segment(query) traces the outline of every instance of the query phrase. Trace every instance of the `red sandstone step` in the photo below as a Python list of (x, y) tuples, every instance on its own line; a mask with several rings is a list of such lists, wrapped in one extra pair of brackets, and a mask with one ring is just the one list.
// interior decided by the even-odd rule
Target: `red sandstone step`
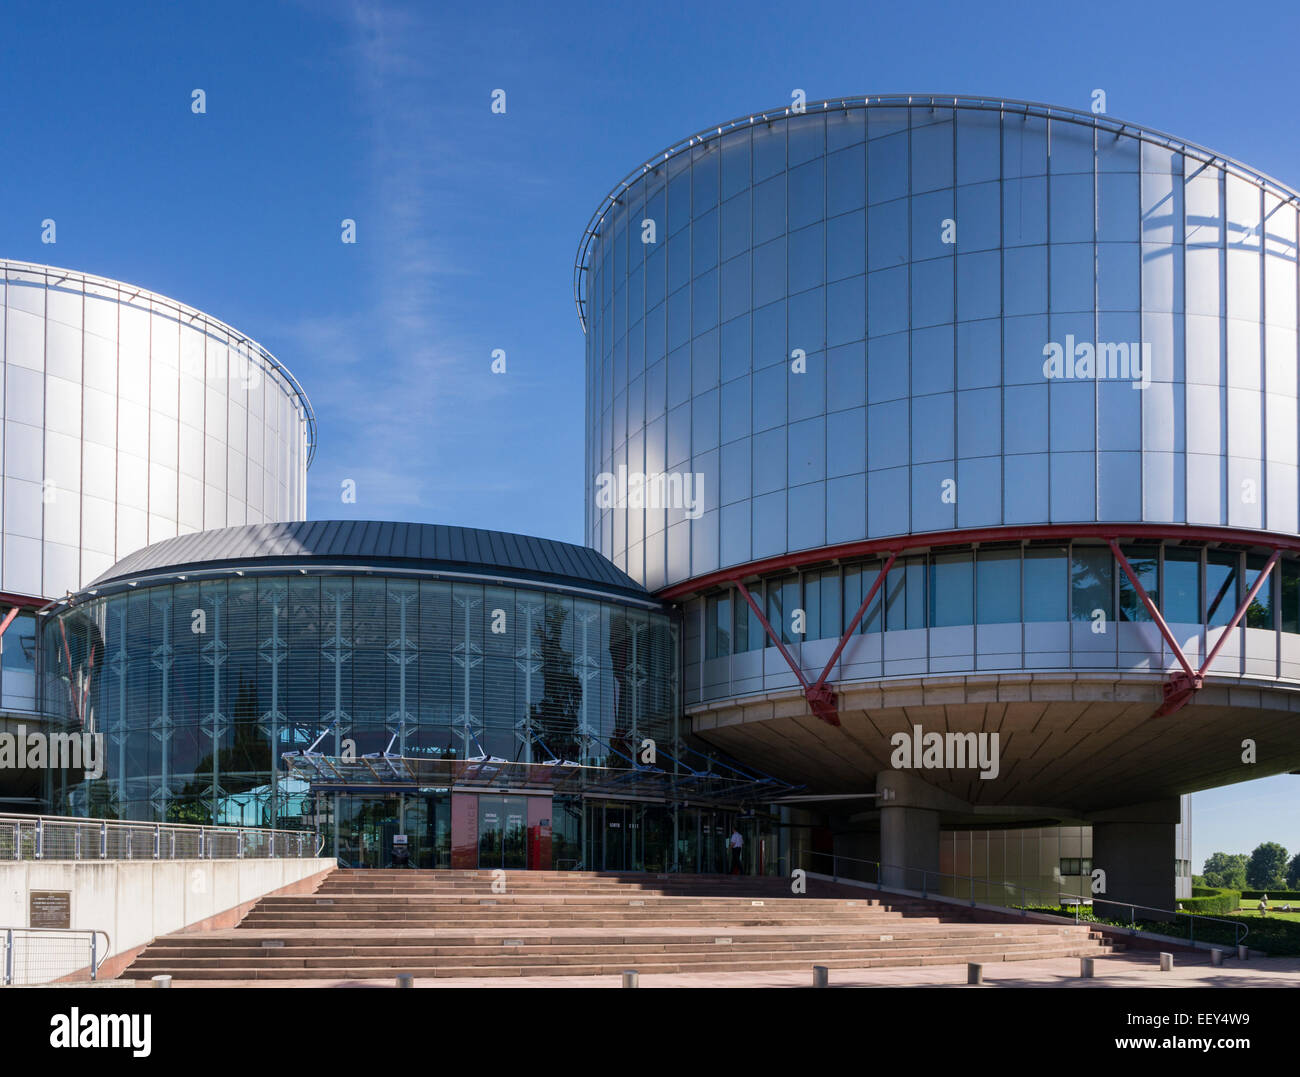
[(791, 896), (785, 879), (718, 876), (631, 876), (615, 873), (508, 873), (506, 894), (495, 893), (492, 872), (398, 872), (333, 872), (313, 894), (263, 898), (234, 932), (173, 935), (152, 942), (123, 975), (140, 979), (164, 970), (184, 979), (388, 978), (400, 971), (422, 976), (505, 976), (609, 973), (632, 967), (644, 972), (807, 969), (813, 963), (842, 968), (1010, 960), (1112, 952), (1088, 926), (1000, 920), (967, 908), (831, 886), (819, 886), (815, 895)]

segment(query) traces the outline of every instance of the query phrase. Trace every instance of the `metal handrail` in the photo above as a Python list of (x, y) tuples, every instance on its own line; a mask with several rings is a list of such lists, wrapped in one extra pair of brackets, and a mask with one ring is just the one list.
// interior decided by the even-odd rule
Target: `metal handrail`
[[(325, 840), (318, 830), (215, 826), (135, 820), (111, 820), (76, 817), (0, 813), (0, 861), (72, 860), (293, 859), (320, 856)], [(178, 838), (189, 839), (178, 848)]]
[(740, 128), (791, 117), (835, 110), (889, 108), (961, 109), (1005, 113), (1072, 122), (1163, 147), (1270, 189), (1282, 201), (1300, 205), (1300, 193), (1269, 175), (1211, 149), (1141, 125), (1067, 107), (1013, 99), (945, 94), (887, 94), (827, 99), (806, 104), (802, 113), (795, 113), (791, 104), (764, 111), (747, 113), (679, 139), (626, 174), (612, 189), (592, 214), (582, 234), (573, 269), (574, 299), (583, 333), (588, 330), (583, 289), (589, 249), (610, 209), (619, 204), (622, 194), (645, 175), (684, 152)]
[[(14, 981), (13, 959), (14, 955), (14, 932), (26, 934), (39, 933), (67, 936), (89, 935), (90, 975), (91, 981), (96, 981), (99, 968), (109, 955), (111, 950), (111, 938), (108, 932), (100, 929), (45, 928), (40, 927), (7, 927), (0, 928), (4, 941), (3, 961), (0, 965), (0, 982), (7, 986), (12, 985)], [(97, 937), (103, 935), (104, 945), (101, 951), (97, 945)]]
[(929, 899), (929, 876), (966, 882), (971, 886), (969, 903), (972, 907), (977, 904), (974, 895), (974, 883), (980, 883), (985, 886), (1018, 889), (1021, 895), (1020, 908), (1022, 915), (1027, 914), (1025, 894), (1051, 895), (1058, 904), (1064, 904), (1061, 898), (1067, 898), (1074, 903), (1074, 918), (1076, 923), (1080, 922), (1080, 909), (1086, 900), (1093, 905), (1106, 904), (1129, 909), (1131, 930), (1136, 932), (1136, 908), (1175, 917), (1182, 916), (1188, 917), (1190, 942), (1194, 945), (1196, 920), (1225, 924), (1233, 928), (1235, 945), (1240, 945), (1249, 933), (1249, 926), (1241, 921), (1229, 920), (1181, 909), (1172, 910), (1089, 895), (1072, 894), (1065, 891), (1029, 887), (1011, 880), (997, 880), (893, 864), (813, 850), (804, 850), (808, 856), (830, 857), (832, 861), (832, 881), (839, 882), (838, 863), (842, 860), (876, 867), (876, 889), (913, 890), (905, 886), (885, 886), (881, 880), (885, 869), (904, 872), (921, 872), (921, 894), (923, 899)]

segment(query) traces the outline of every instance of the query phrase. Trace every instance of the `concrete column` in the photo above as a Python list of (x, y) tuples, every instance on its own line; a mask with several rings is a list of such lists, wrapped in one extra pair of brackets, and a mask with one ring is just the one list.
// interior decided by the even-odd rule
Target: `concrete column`
[[(881, 844), (882, 884), (889, 886), (922, 891), (925, 872), (938, 872), (940, 855), (939, 834), (940, 815), (937, 810), (917, 807), (881, 805)], [(927, 889), (935, 889), (939, 879), (936, 874), (929, 877)]]
[[(1176, 867), (1175, 828), (1179, 820), (1179, 799), (1168, 800), (1106, 811), (1092, 815), (1093, 868), (1105, 871), (1106, 892), (1094, 895), (1095, 909), (1109, 918), (1128, 918), (1128, 909), (1101, 904), (1101, 898), (1167, 910), (1175, 909)], [(1137, 909), (1136, 916), (1141, 919), (1144, 911)]]
[[(940, 812), (967, 814), (971, 806), (957, 798), (930, 786), (913, 775), (902, 771), (881, 772), (877, 778), (877, 791), (883, 795), (879, 801), (881, 817), (881, 880), (883, 885), (915, 890), (935, 889), (939, 886), (940, 840)], [(936, 873), (928, 877), (928, 886), (923, 887), (924, 872)]]

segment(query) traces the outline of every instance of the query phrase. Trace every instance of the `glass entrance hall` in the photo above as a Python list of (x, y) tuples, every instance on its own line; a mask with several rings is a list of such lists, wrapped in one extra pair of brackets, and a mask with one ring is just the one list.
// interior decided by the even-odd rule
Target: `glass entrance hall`
[(720, 873), (729, 871), (728, 840), (734, 828), (743, 838), (742, 864), (746, 875), (779, 871), (780, 830), (768, 815), (723, 807), (674, 806), (653, 802), (592, 797), (525, 794), (509, 791), (487, 793), (444, 790), (417, 794), (382, 795), (324, 794), (317, 797), (317, 814), (327, 854), (337, 857), (341, 867), (360, 868), (478, 869)]

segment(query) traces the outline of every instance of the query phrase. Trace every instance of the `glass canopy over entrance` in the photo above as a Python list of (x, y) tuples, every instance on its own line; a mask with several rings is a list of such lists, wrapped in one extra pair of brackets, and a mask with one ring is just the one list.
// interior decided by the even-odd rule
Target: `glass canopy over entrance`
[(758, 771), (691, 752), (703, 761), (694, 767), (676, 758), (671, 761), (672, 770), (653, 765), (614, 767), (581, 764), (570, 760), (554, 759), (538, 763), (518, 762), (490, 756), (463, 758), (437, 757), (415, 758), (387, 752), (353, 756), (306, 751), (285, 753), (282, 757), (291, 777), (306, 782), (315, 793), (417, 792), (423, 789), (461, 787), (488, 790), (639, 796), (668, 800), (686, 800), (737, 805), (765, 802), (793, 791), (794, 786)]

